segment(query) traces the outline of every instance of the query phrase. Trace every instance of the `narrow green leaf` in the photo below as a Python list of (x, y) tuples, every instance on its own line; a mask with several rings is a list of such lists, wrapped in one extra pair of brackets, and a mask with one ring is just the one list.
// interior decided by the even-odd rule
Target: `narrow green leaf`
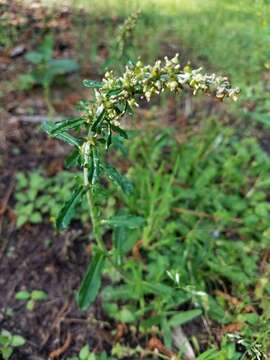
[(165, 346), (170, 349), (172, 348), (172, 332), (168, 323), (167, 319), (164, 317), (163, 316), (161, 323), (161, 327), (163, 335)]
[(112, 130), (116, 132), (122, 137), (126, 139), (128, 139), (128, 136), (126, 132), (121, 128), (115, 125), (111, 124)]
[(156, 294), (162, 296), (171, 296), (173, 295), (173, 291), (171, 287), (168, 286), (161, 283), (152, 283), (146, 282), (144, 281), (142, 285), (143, 285), (144, 291), (147, 293), (151, 293)]
[(47, 132), (49, 135), (54, 137), (65, 142), (66, 142), (71, 145), (79, 147), (81, 144), (81, 140), (73, 136), (66, 132), (63, 132), (55, 135), (51, 134), (52, 129), (53, 131), (54, 125), (54, 124), (50, 122), (44, 122), (41, 127), (43, 131)]
[(79, 166), (81, 163), (81, 154), (78, 148), (74, 148), (76, 149), (70, 153), (72, 154), (69, 154), (65, 161), (65, 165), (67, 168), (76, 167), (74, 166)]
[(147, 320), (142, 320), (141, 325), (146, 329), (150, 329), (154, 326), (160, 326), (162, 319), (163, 318), (159, 315), (155, 315), (157, 316), (152, 316), (146, 319)]
[(108, 133), (106, 141), (106, 150), (108, 150), (112, 142), (112, 129), (111, 124), (108, 120)]
[(92, 165), (93, 169), (92, 173), (91, 180), (92, 185), (96, 184), (99, 178), (100, 170), (100, 162), (99, 155), (96, 149), (97, 148), (93, 148), (92, 153)]
[(179, 326), (188, 322), (201, 315), (202, 314), (202, 310), (200, 309), (193, 309), (195, 310), (183, 311), (178, 313), (170, 318), (169, 323), (170, 326), (174, 327)]
[(112, 166), (108, 164), (103, 164), (103, 168), (108, 178), (116, 183), (121, 188), (123, 192), (127, 194), (131, 194), (133, 190), (133, 185), (126, 177), (119, 173), (117, 169)]
[(109, 93), (106, 94), (108, 97), (115, 96), (121, 93), (122, 89), (123, 88), (116, 88), (114, 89), (113, 89), (107, 92)]
[(93, 88), (98, 89), (103, 87), (103, 86), (102, 82), (95, 81), (91, 80), (83, 80), (83, 85), (88, 88)]
[(64, 131), (76, 128), (80, 126), (80, 125), (84, 123), (84, 119), (82, 118), (76, 118), (74, 119), (70, 119), (64, 120), (60, 122), (55, 123), (53, 128), (51, 129), (50, 134), (52, 135), (56, 135)]
[(127, 100), (126, 105), (125, 113), (126, 111), (128, 113), (128, 115), (133, 116), (134, 114), (134, 112), (132, 108), (129, 104)]
[(116, 215), (106, 220), (102, 220), (102, 222), (104, 225), (108, 225), (114, 227), (126, 227), (132, 229), (140, 227), (144, 225), (145, 221), (143, 217), (130, 215)]
[(82, 282), (78, 293), (76, 297), (77, 302), (81, 310), (87, 310), (92, 303), (95, 299), (98, 293), (101, 283), (101, 275), (105, 259), (105, 255), (102, 251), (98, 251), (91, 260), (84, 278)]
[(62, 230), (68, 227), (69, 224), (73, 216), (74, 216), (76, 204), (80, 201), (84, 192), (85, 191), (83, 186), (79, 186), (72, 195), (71, 199), (67, 202), (66, 203), (60, 212), (60, 213), (56, 221), (56, 225), (58, 229)]
[(98, 127), (100, 127), (105, 117), (106, 113), (104, 109), (103, 109), (101, 113), (97, 116), (97, 119), (96, 119), (91, 127), (91, 130), (95, 132), (96, 131)]

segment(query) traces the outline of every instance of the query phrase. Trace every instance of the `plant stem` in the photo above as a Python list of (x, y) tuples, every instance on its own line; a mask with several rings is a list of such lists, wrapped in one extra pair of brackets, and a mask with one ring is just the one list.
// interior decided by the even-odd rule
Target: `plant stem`
[(50, 87), (50, 85), (45, 85), (44, 88), (44, 96), (46, 103), (48, 111), (49, 118), (53, 116), (55, 111), (51, 102)]
[(92, 224), (94, 237), (96, 241), (99, 248), (103, 251), (107, 250), (106, 249), (105, 245), (102, 239), (100, 229), (100, 225), (97, 216), (95, 208), (94, 200), (92, 190), (92, 188), (89, 183), (88, 176), (88, 170), (87, 166), (84, 166), (83, 170), (84, 180), (84, 185), (87, 189), (87, 193), (86, 193), (89, 211), (91, 222)]

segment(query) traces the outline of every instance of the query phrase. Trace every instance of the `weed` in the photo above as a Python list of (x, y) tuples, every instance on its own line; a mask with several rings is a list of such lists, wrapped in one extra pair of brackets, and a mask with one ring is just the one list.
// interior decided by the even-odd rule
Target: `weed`
[[(147, 182), (138, 188), (149, 191), (145, 206), (146, 212), (142, 217), (124, 209), (110, 218), (102, 219), (100, 214), (98, 198), (101, 188), (101, 174), (116, 183), (123, 191), (128, 202), (132, 200), (132, 185), (128, 179), (124, 177), (110, 164), (105, 162), (104, 153), (119, 137), (127, 138), (127, 133), (120, 126), (120, 120), (125, 113), (131, 114), (139, 99), (144, 98), (149, 101), (153, 96), (167, 90), (178, 92), (190, 86), (194, 94), (199, 91), (212, 93), (219, 98), (229, 97), (235, 99), (240, 90), (231, 88), (228, 80), (214, 75), (203, 75), (200, 70), (193, 70), (188, 67), (181, 71), (177, 56), (171, 60), (166, 58), (164, 67), (159, 60), (153, 67), (144, 65), (140, 62), (127, 68), (122, 77), (116, 78), (111, 71), (107, 73), (101, 83), (85, 79), (84, 86), (95, 89), (95, 101), (86, 106), (83, 117), (54, 124), (46, 123), (43, 128), (52, 136), (74, 145), (75, 149), (70, 158), (73, 164), (79, 164), (83, 170), (83, 181), (77, 185), (71, 198), (62, 209), (56, 223), (59, 229), (66, 229), (75, 213), (76, 206), (86, 194), (96, 245), (93, 256), (76, 298), (80, 307), (85, 310), (92, 304), (98, 294), (101, 283), (101, 275), (105, 268), (109, 266), (109, 275), (116, 269), (126, 283), (117, 287), (106, 287), (104, 297), (104, 309), (109, 315), (124, 323), (131, 323), (141, 320), (141, 330), (147, 332), (155, 325), (160, 328), (167, 346), (172, 347), (171, 330), (201, 315), (202, 300), (200, 300), (200, 293), (185, 286), (183, 280), (176, 292), (170, 284), (168, 276), (163, 277), (167, 270), (174, 270), (176, 265), (170, 266), (170, 262), (175, 256), (164, 258), (155, 254), (154, 261), (150, 261), (154, 251), (149, 254), (149, 272), (145, 280), (143, 263), (124, 256), (134, 245), (139, 231), (143, 228), (142, 243), (146, 250), (153, 245), (153, 240), (157, 235), (158, 222), (163, 221), (168, 217), (174, 198), (171, 190), (181, 163), (178, 156), (171, 164), (171, 174), (163, 175), (164, 165), (155, 171), (156, 177), (153, 182)], [(113, 229), (113, 248), (108, 251), (103, 239), (103, 234), (107, 227)], [(195, 308), (180, 312), (174, 309), (196, 298)], [(86, 128), (85, 138), (76, 138), (69, 132), (75, 129)], [(212, 170), (208, 170), (198, 187), (202, 186), (215, 175)], [(175, 230), (175, 225), (170, 223), (165, 227), (169, 231), (168, 236), (175, 236), (169, 233)], [(147, 179), (147, 173), (152, 173), (153, 168), (146, 166), (144, 175), (140, 179)], [(128, 301), (126, 305), (119, 309), (117, 303), (119, 299)], [(162, 234), (164, 240), (159, 242), (159, 246), (163, 247), (163, 241), (167, 245), (170, 239)], [(147, 297), (155, 297), (150, 306), (146, 301)], [(150, 313), (155, 313), (154, 317), (142, 321)], [(194, 228), (194, 235), (190, 231), (190, 236), (198, 237), (201, 231), (197, 234)], [(135, 212), (142, 210), (141, 205), (137, 204)], [(188, 259), (183, 259), (182, 266), (189, 263)], [(151, 161), (147, 159), (149, 165)]]
[(55, 219), (61, 208), (61, 204), (69, 198), (74, 182), (74, 176), (70, 173), (66, 171), (60, 172), (54, 177), (46, 177), (43, 175), (41, 170), (35, 170), (29, 173), (23, 173), (19, 172), (16, 176), (17, 180), (17, 185), (15, 195), (16, 202), (15, 211), (17, 218), (17, 227), (21, 227), (26, 223), (37, 224), (43, 221), (44, 216), (48, 216), (51, 220)]
[(27, 89), (31, 88), (35, 85), (41, 85), (44, 91), (44, 97), (46, 101), (50, 115), (54, 111), (51, 103), (50, 89), (57, 76), (61, 75), (65, 75), (78, 69), (78, 64), (72, 59), (54, 59), (53, 57), (54, 41), (52, 35), (46, 35), (42, 43), (36, 51), (28, 52), (25, 57), (33, 66), (33, 70), (26, 74), (20, 76), (20, 85), (22, 89)]
[(81, 349), (78, 356), (74, 356), (67, 359), (68, 360), (110, 360), (108, 359), (113, 360), (115, 359), (111, 357), (109, 358), (108, 358), (105, 352), (98, 354), (90, 351), (90, 349), (88, 345), (86, 345), (81, 348)]
[(47, 299), (48, 295), (44, 291), (40, 290), (34, 290), (31, 292), (24, 290), (25, 291), (20, 291), (16, 293), (16, 297), (15, 295), (16, 300), (26, 301), (26, 308), (31, 311), (33, 311), (36, 304), (36, 302), (42, 301)]
[(8, 331), (6, 330), (1, 330), (0, 335), (0, 354), (2, 355), (3, 359), (3, 360), (7, 360), (11, 357), (13, 353), (15, 348), (23, 346), (25, 344), (25, 340), (22, 336), (18, 335), (14, 335)]

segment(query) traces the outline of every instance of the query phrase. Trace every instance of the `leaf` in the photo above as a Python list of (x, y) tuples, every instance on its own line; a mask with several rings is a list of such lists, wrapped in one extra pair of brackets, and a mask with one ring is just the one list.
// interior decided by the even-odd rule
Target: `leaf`
[(13, 335), (11, 341), (11, 346), (15, 347), (19, 347), (24, 345), (26, 341), (25, 340), (22, 336), (18, 335)]
[(128, 136), (126, 132), (121, 128), (115, 125), (111, 124), (112, 130), (116, 132), (122, 137), (126, 139), (128, 139)]
[(133, 311), (132, 313), (127, 307), (123, 307), (122, 309), (118, 311), (116, 319), (122, 323), (133, 323), (136, 319)]
[(42, 222), (42, 217), (40, 213), (36, 211), (34, 212), (30, 215), (29, 221), (34, 224), (36, 224)]
[(56, 135), (59, 133), (64, 132), (62, 131), (73, 129), (78, 127), (85, 122), (83, 118), (73, 118), (71, 119), (64, 120), (60, 122), (57, 122), (51, 130), (50, 133), (52, 135)]
[(31, 295), (31, 299), (34, 299), (32, 300), (37, 301), (46, 300), (48, 297), (47, 293), (41, 290), (35, 290), (33, 291), (32, 291)]
[(47, 132), (50, 136), (52, 136), (69, 144), (75, 146), (80, 147), (81, 143), (81, 140), (74, 137), (66, 132), (64, 132), (54, 135), (51, 134), (52, 129), (54, 128), (54, 124), (51, 122), (46, 121), (46, 122), (43, 123), (41, 127), (43, 131)]
[(53, 36), (50, 34), (49, 34), (45, 36), (43, 41), (39, 47), (39, 52), (42, 54), (43, 58), (44, 61), (48, 61), (52, 58), (53, 54), (54, 40)]
[(30, 297), (30, 293), (27, 291), (20, 291), (16, 293), (15, 298), (17, 300), (21, 300), (25, 301), (29, 299)]
[(115, 182), (121, 188), (123, 192), (127, 194), (131, 194), (133, 190), (133, 185), (126, 177), (119, 173), (117, 169), (112, 166), (108, 164), (103, 164), (103, 168), (108, 178)]
[(114, 89), (113, 89), (107, 92), (109, 93), (105, 94), (109, 97), (118, 95), (122, 92), (122, 88), (116, 88)]
[(17, 218), (16, 223), (16, 227), (19, 228), (25, 224), (28, 220), (28, 216), (24, 214), (20, 214)]
[(151, 293), (156, 294), (162, 296), (172, 296), (173, 294), (172, 288), (171, 288), (168, 286), (161, 283), (155, 283), (143, 282), (143, 285), (144, 289), (147, 293)]
[(116, 227), (113, 234), (113, 243), (116, 250), (117, 254), (121, 256), (123, 253), (123, 246), (127, 236), (126, 228), (124, 227)]
[(35, 51), (31, 51), (33, 52), (27, 52), (25, 56), (25, 59), (30, 62), (37, 65), (38, 64), (42, 62), (43, 60), (43, 54), (39, 52)]
[(75, 60), (71, 59), (53, 59), (48, 61), (48, 72), (49, 70), (51, 76), (61, 75), (70, 73), (75, 71), (78, 70), (79, 66), (77, 62)]
[(76, 167), (74, 166), (79, 166), (81, 162), (81, 155), (79, 150), (77, 149), (79, 148), (75, 148), (75, 150), (70, 153), (72, 154), (69, 154), (65, 161), (65, 165), (67, 168)]
[(200, 355), (199, 356), (197, 359), (198, 360), (209, 360), (218, 359), (217, 356), (221, 354), (220, 353), (218, 350), (214, 349), (210, 349)]
[(35, 301), (31, 299), (31, 300), (28, 301), (26, 305), (27, 310), (32, 311), (34, 310), (35, 305)]
[(92, 173), (91, 180), (92, 185), (96, 184), (98, 180), (100, 171), (100, 162), (99, 155), (96, 149), (97, 148), (93, 148), (92, 153), (92, 165), (93, 169)]
[(188, 322), (201, 315), (202, 314), (202, 310), (200, 309), (195, 309), (193, 310), (192, 310), (180, 312), (170, 318), (169, 323), (170, 326), (174, 327), (179, 326)]
[(97, 117), (97, 119), (96, 119), (91, 127), (91, 130), (95, 132), (97, 129), (98, 125), (102, 125), (101, 124), (103, 121), (105, 117), (106, 113), (107, 112), (103, 109), (99, 115)]
[(82, 347), (79, 353), (79, 359), (82, 360), (87, 360), (90, 353), (89, 345), (86, 345)]
[(77, 302), (81, 310), (87, 310), (89, 306), (93, 303), (98, 293), (101, 283), (101, 274), (103, 267), (105, 259), (105, 255), (102, 251), (98, 251), (91, 260), (89, 265), (85, 276), (82, 282), (78, 293), (76, 297)]
[(11, 340), (11, 335), (10, 333), (7, 337), (7, 333), (6, 335), (2, 332), (1, 331), (0, 338), (0, 347), (1, 345), (4, 346), (8, 346), (6, 345), (10, 344)]
[(91, 80), (83, 80), (83, 85), (88, 88), (92, 88), (97, 89), (104, 87), (103, 86), (102, 82), (95, 81)]
[(170, 349), (172, 348), (172, 341), (173, 341), (172, 337), (172, 333), (170, 327), (166, 318), (164, 316), (161, 321), (161, 327), (163, 335), (165, 346)]
[(4, 347), (6, 348), (2, 348), (1, 351), (1, 355), (2, 355), (4, 360), (8, 360), (12, 354), (13, 350), (11, 347)]
[(68, 227), (69, 224), (71, 220), (75, 213), (75, 207), (79, 201), (80, 201), (85, 190), (83, 186), (79, 186), (74, 192), (71, 198), (64, 206), (60, 212), (56, 221), (56, 225), (58, 229), (62, 230)]
[(106, 150), (108, 150), (112, 142), (112, 129), (111, 124), (108, 120), (108, 132), (106, 140)]
[(126, 227), (132, 229), (136, 228), (141, 227), (144, 225), (145, 221), (143, 217), (130, 215), (117, 215), (105, 220), (100, 221), (105, 225), (107, 225), (115, 227)]
[(125, 113), (126, 111), (128, 113), (128, 115), (133, 116), (134, 114), (134, 112), (132, 108), (129, 104), (127, 100), (126, 105)]

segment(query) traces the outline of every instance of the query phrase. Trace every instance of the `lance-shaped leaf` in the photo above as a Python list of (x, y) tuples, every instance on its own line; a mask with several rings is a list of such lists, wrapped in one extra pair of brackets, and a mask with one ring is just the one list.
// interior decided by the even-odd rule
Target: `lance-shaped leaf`
[(114, 227), (126, 227), (132, 229), (140, 227), (144, 225), (145, 221), (143, 217), (130, 215), (117, 215), (105, 220), (101, 220), (102, 224), (107, 225)]
[(76, 118), (74, 119), (70, 119), (64, 120), (55, 124), (52, 125), (54, 125), (50, 131), (50, 134), (53, 135), (57, 135), (63, 132), (64, 131), (77, 128), (78, 127), (85, 122), (83, 118)]
[(200, 309), (195, 309), (193, 310), (183, 311), (178, 313), (170, 318), (169, 323), (170, 326), (173, 327), (179, 326), (190, 321), (199, 316), (203, 313), (202, 312)]
[(74, 148), (76, 149), (70, 154), (68, 156), (65, 161), (65, 165), (68, 169), (69, 168), (81, 165), (82, 160), (81, 159), (81, 154), (78, 148)]
[(102, 123), (105, 118), (106, 113), (104, 109), (103, 109), (101, 113), (98, 115), (91, 128), (91, 130), (95, 132), (102, 124)]
[(115, 125), (111, 124), (112, 130), (116, 132), (122, 137), (126, 139), (128, 139), (128, 136), (126, 132), (121, 128)]
[(51, 136), (68, 143), (68, 144), (79, 147), (81, 144), (81, 139), (76, 138), (65, 131), (55, 135), (51, 133), (51, 132), (55, 126), (56, 125), (50, 122), (44, 122), (41, 127), (41, 128)]
[(102, 88), (103, 85), (102, 82), (95, 81), (91, 80), (83, 80), (83, 85), (88, 88), (92, 88), (97, 89)]
[(112, 166), (107, 164), (103, 164), (103, 168), (108, 178), (113, 181), (118, 185), (119, 185), (123, 192), (127, 194), (128, 194), (132, 193), (133, 189), (133, 185), (126, 177), (119, 173), (117, 169)]
[(122, 263), (123, 247), (125, 242), (127, 238), (127, 229), (124, 227), (116, 227), (113, 234), (113, 244), (115, 249), (115, 253), (116, 263), (119, 265), (123, 264)]
[(98, 251), (91, 260), (84, 278), (81, 284), (79, 291), (76, 296), (77, 302), (81, 310), (87, 310), (92, 303), (95, 299), (98, 293), (101, 283), (101, 275), (105, 259), (105, 255), (104, 252)]
[(91, 181), (92, 185), (96, 184), (99, 178), (100, 170), (100, 163), (99, 154), (96, 149), (97, 148), (93, 148), (91, 155), (92, 155), (92, 168)]
[(67, 228), (72, 218), (74, 217), (75, 213), (75, 208), (77, 204), (81, 199), (85, 191), (84, 187), (82, 186), (81, 186), (76, 189), (72, 195), (71, 199), (68, 201), (66, 203), (60, 212), (56, 221), (56, 225), (59, 230), (63, 230), (63, 229)]

